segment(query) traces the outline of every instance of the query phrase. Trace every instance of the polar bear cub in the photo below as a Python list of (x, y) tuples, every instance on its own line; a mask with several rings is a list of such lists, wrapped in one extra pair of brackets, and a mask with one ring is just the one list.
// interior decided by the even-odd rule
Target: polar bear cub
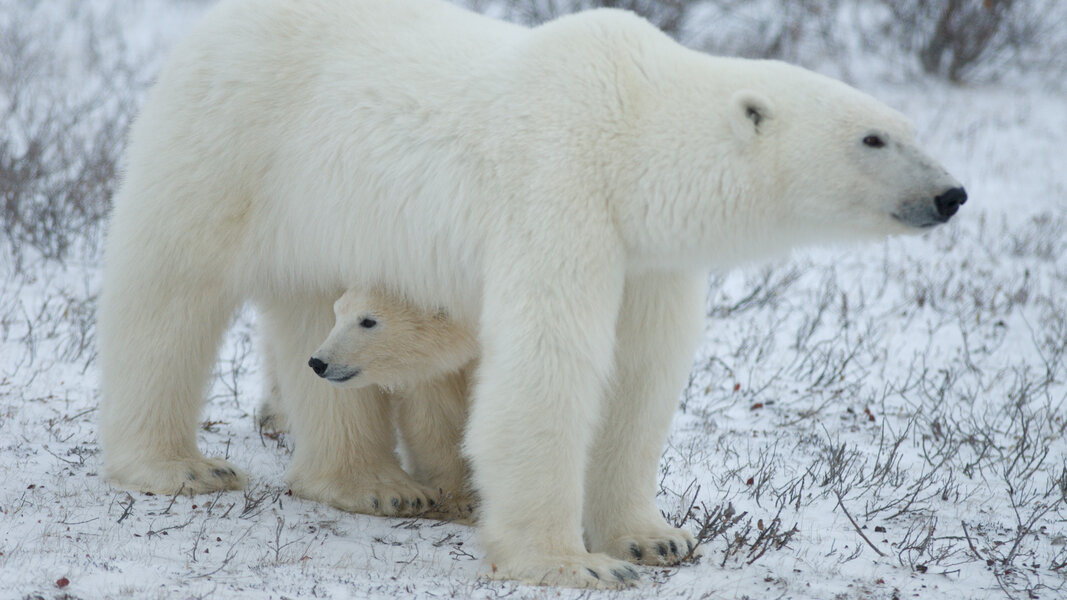
[(408, 470), (417, 481), (440, 494), (445, 505), (432, 512), (451, 517), (466, 517), (471, 513), (474, 502), (470, 484), (470, 468), (459, 452), (468, 411), (469, 375), (478, 353), (478, 345), (475, 331), (449, 318), (445, 312), (424, 310), (397, 296), (374, 289), (349, 289), (334, 303), (335, 325), (308, 363), (317, 375), (339, 387), (363, 387), (375, 385), (386, 389), (394, 407), (394, 418), (400, 433)]

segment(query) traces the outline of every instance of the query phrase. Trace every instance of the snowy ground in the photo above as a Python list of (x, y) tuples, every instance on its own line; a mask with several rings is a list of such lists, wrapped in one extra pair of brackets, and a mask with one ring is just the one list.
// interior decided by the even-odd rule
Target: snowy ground
[[(292, 441), (256, 431), (254, 416), (262, 373), (252, 341), (253, 314), (240, 314), (222, 350), (198, 440), (205, 453), (227, 456), (252, 474), (248, 490), (189, 498), (127, 493), (102, 481), (95, 427), (98, 398), (92, 327), (99, 264), (92, 251), (55, 262), (24, 252), (19, 260), (0, 259), (0, 509), (0, 598), (532, 597), (575, 598), (1062, 598), (1067, 592), (1067, 218), (1067, 104), (1062, 93), (1045, 91), (1035, 84), (958, 88), (931, 81), (900, 83), (862, 81), (857, 84), (913, 117), (926, 147), (965, 183), (972, 198), (950, 225), (927, 234), (863, 246), (806, 251), (784, 261), (711, 276), (706, 335), (662, 461), (660, 509), (704, 540), (704, 558), (677, 569), (642, 568), (644, 585), (628, 592), (592, 592), (539, 588), (482, 579), (481, 549), (472, 529), (458, 524), (352, 515), (288, 495), (283, 477)], [(207, 4), (203, 2), (140, 2), (122, 20), (133, 47), (166, 47)]]

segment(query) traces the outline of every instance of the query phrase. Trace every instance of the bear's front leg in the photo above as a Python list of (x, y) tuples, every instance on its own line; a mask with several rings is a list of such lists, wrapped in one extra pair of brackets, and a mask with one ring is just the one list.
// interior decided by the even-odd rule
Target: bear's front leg
[(287, 477), (295, 495), (322, 502), (346, 511), (393, 516), (418, 514), (427, 509), (435, 495), (404, 472), (396, 458), (394, 428), (387, 399), (377, 386), (355, 389), (337, 388), (317, 377), (307, 365), (308, 359), (328, 333), (333, 321), (332, 302), (335, 296), (297, 298), (290, 302), (275, 302), (262, 306), (261, 316), (266, 340), (273, 352), (270, 362), (274, 364), (280, 393), (278, 398), (294, 439), (294, 453)]
[(585, 516), (586, 538), (591, 549), (640, 564), (661, 565), (677, 564), (694, 550), (695, 540), (690, 533), (667, 524), (655, 504), (658, 465), (680, 393), (686, 383), (695, 350), (703, 332), (706, 274), (652, 272), (627, 276), (623, 301), (617, 326), (616, 371), (611, 392), (605, 402), (603, 424), (593, 448), (588, 471)]
[(600, 553), (590, 553), (583, 543), (581, 527), (584, 479), (588, 451), (600, 417), (601, 405), (611, 374), (616, 317), (621, 300), (624, 271), (620, 252), (614, 255), (609, 240), (591, 238), (586, 233), (557, 230), (551, 233), (574, 233), (571, 238), (526, 248), (521, 245), (534, 235), (511, 236), (509, 241), (487, 253), (491, 261), (487, 271), (481, 327), (482, 354), (464, 449), (470, 458), (476, 487), (481, 496), (480, 531), (494, 578), (520, 580), (532, 584), (617, 588), (636, 584), (640, 576), (628, 563)]

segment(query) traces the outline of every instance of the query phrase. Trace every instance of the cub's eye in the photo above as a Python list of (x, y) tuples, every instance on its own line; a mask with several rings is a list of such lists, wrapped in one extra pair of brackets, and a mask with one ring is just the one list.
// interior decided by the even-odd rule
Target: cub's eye
[(363, 328), (369, 329), (373, 328), (377, 325), (377, 321), (373, 319), (369, 318), (363, 318), (358, 324)]
[(885, 146), (885, 143), (882, 138), (876, 135), (869, 135), (863, 138), (863, 143), (867, 146), (873, 148), (881, 148)]

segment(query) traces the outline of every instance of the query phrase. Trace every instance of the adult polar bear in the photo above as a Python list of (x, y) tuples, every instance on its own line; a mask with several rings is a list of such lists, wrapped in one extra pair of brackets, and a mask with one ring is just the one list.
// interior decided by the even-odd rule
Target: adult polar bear
[(98, 323), (102, 374), (101, 441), (107, 474), (122, 487), (166, 493), (240, 488), (244, 477), (227, 463), (201, 455), (194, 438), (205, 385), (223, 331), (237, 306), (250, 299), (260, 307), (278, 362), (282, 395), (297, 403), (289, 413), (296, 445), (288, 478), (295, 493), (356, 512), (390, 512), (378, 499), (396, 493), (414, 503), (424, 493), (396, 463), (388, 406), (373, 388), (345, 392), (323, 383), (303, 364), (331, 328), (331, 304), (347, 287), (382, 286), (423, 307), (444, 307), (452, 318), (478, 328), (482, 353), (465, 444), (483, 502), (480, 533), (496, 577), (585, 587), (628, 585), (637, 577), (627, 562), (691, 539), (665, 522), (654, 505), (656, 466), (701, 328), (705, 268), (728, 266), (807, 242), (890, 234), (946, 221), (965, 197), (957, 182), (913, 145), (910, 124), (899, 114), (842, 84), (785, 64), (715, 58), (685, 49), (631, 14), (593, 11), (528, 29), (484, 18), (437, 0), (224, 0), (173, 53), (131, 133), (126, 179), (114, 203)]

